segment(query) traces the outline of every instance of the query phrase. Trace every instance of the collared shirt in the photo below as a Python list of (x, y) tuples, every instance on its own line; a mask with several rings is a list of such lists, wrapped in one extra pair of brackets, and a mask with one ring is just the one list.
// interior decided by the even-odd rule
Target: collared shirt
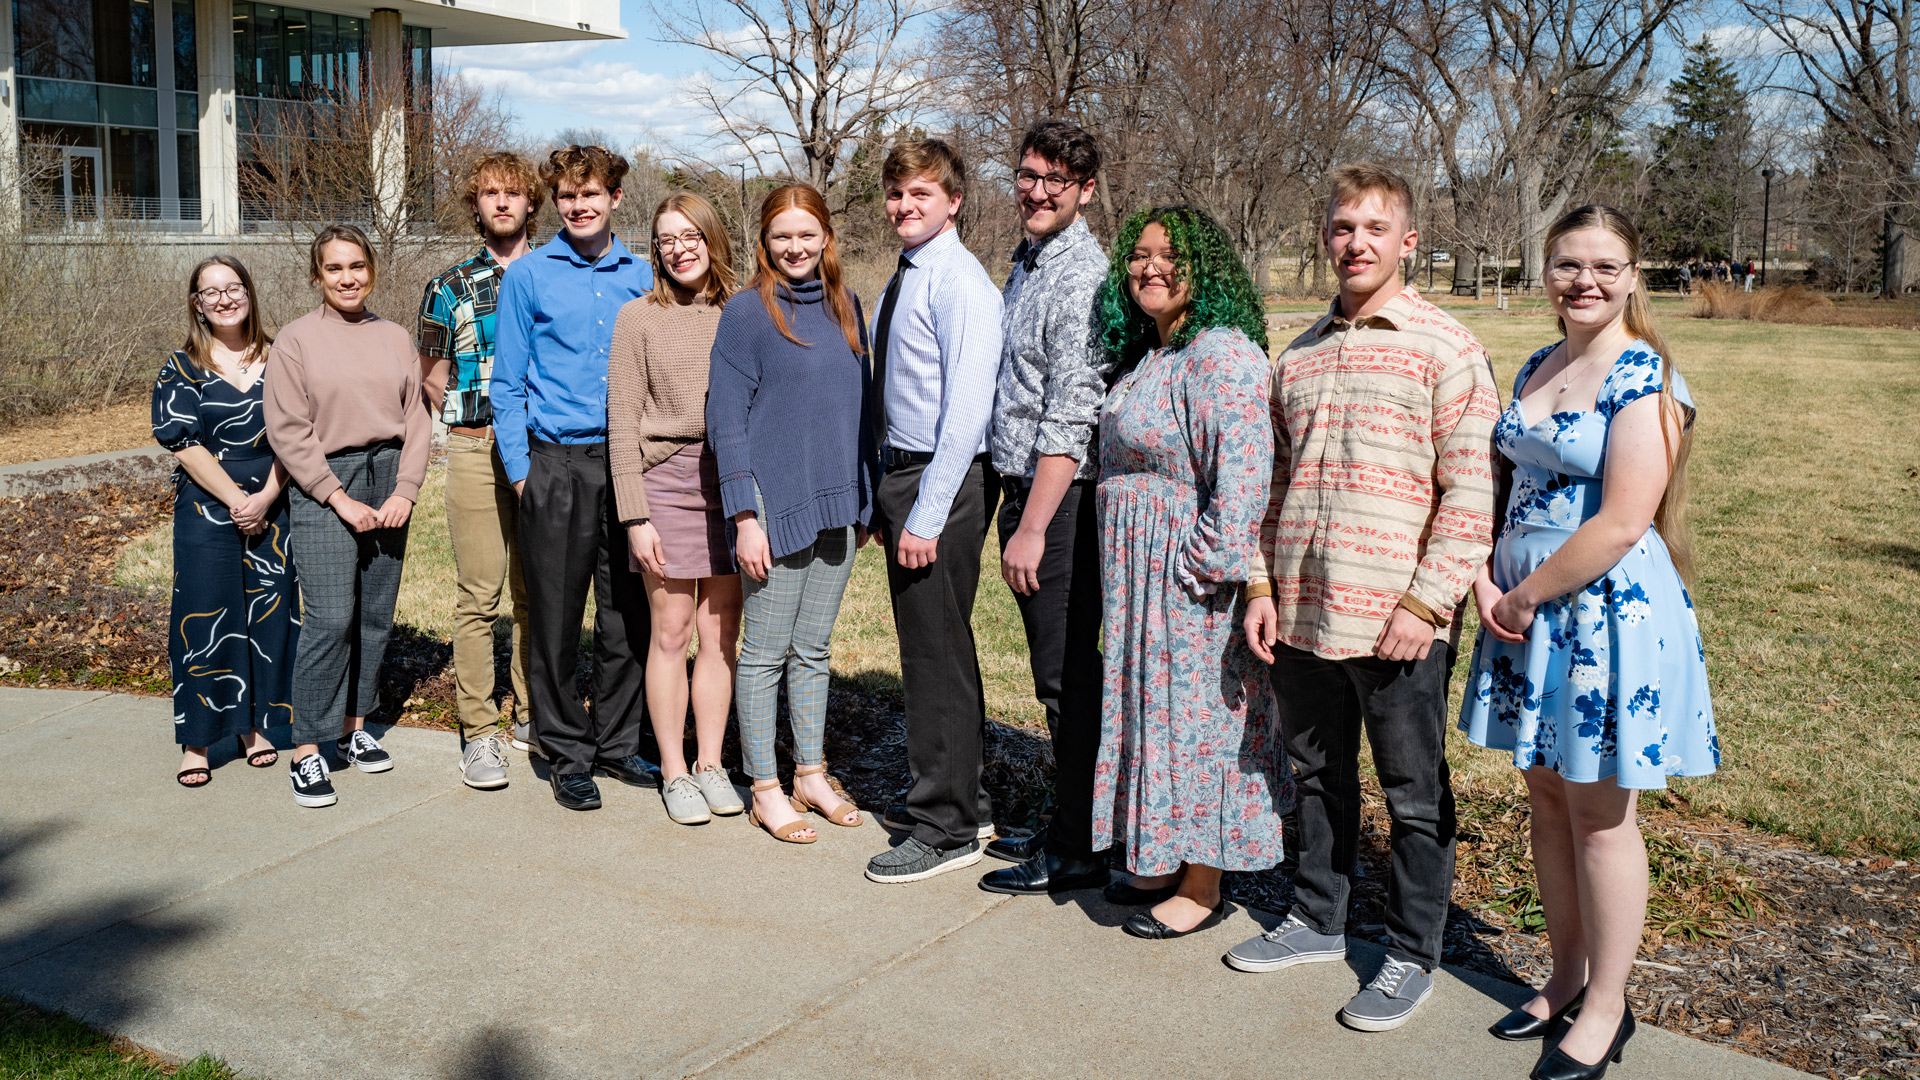
[(1105, 393), (1112, 360), (1100, 343), (1094, 318), (1095, 297), (1108, 271), (1107, 258), (1082, 218), (1037, 242), (1025, 238), (1014, 253), (1014, 265), (1003, 291), (1003, 344), (991, 433), (993, 464), (1002, 475), (1032, 477), (1040, 455), (1066, 455), (1079, 462), (1075, 479), (1090, 479), (1098, 474), (1098, 455), (1088, 451)]
[(896, 449), (934, 453), (904, 526), (918, 537), (938, 538), (973, 458), (985, 451), (1001, 351), (1001, 295), (975, 257), (961, 244), (957, 231), (950, 228), (905, 254), (908, 263), (889, 326), (884, 390), (888, 445)]
[(1471, 333), (1408, 286), (1374, 315), (1351, 321), (1341, 316), (1337, 298), (1329, 312), (1287, 346), (1275, 366), (1271, 400), (1277, 448), (1270, 501), (1261, 536), (1266, 582), (1256, 581), (1252, 596), (1271, 590), (1277, 608), (1280, 642), (1332, 660), (1370, 655), (1384, 623), (1400, 603), (1434, 624), (1436, 638), (1458, 633), (1453, 617), (1491, 551), (1494, 502), (1492, 430), (1500, 408), (1488, 356)]
[(513, 262), (502, 280), (495, 361), (490, 386), (497, 448), (510, 482), (523, 481), (529, 469), (529, 436), (556, 443), (592, 443), (607, 439), (608, 356), (619, 308), (653, 288), (651, 265), (633, 256), (616, 236), (598, 262), (589, 262), (576, 252), (562, 231), (543, 246)]
[(492, 423), (489, 389), (495, 353), (495, 323), (502, 267), (484, 246), (476, 255), (457, 264), (431, 280), (425, 288), (419, 315), (418, 351), (424, 356), (451, 361), (439, 419), (450, 426), (477, 427)]

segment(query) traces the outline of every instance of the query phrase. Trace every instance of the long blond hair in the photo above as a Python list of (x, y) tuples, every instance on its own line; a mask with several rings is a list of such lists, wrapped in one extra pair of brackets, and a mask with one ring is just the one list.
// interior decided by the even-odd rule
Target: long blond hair
[(658, 222), (667, 212), (683, 214), (702, 236), (709, 254), (709, 271), (697, 294), (701, 301), (719, 307), (733, 293), (736, 281), (729, 235), (717, 211), (705, 197), (691, 191), (678, 191), (667, 195), (655, 208), (649, 226), (654, 285), (649, 297), (651, 303), (669, 307), (675, 304), (673, 290), (677, 287), (659, 247)]
[[(1667, 546), (1683, 582), (1691, 584), (1693, 567), (1691, 538), (1686, 515), (1689, 490), (1687, 468), (1692, 439), (1692, 414), (1674, 398), (1675, 362), (1666, 340), (1655, 325), (1645, 275), (1638, 272), (1641, 255), (1641, 237), (1633, 222), (1617, 208), (1591, 203), (1568, 212), (1546, 231), (1544, 250), (1550, 254), (1560, 239), (1572, 232), (1589, 229), (1604, 229), (1625, 243), (1636, 270), (1636, 287), (1624, 306), (1623, 323), (1628, 332), (1648, 345), (1662, 358), (1661, 403), (1661, 432), (1671, 471), (1662, 499), (1654, 518), (1654, 526)], [(1669, 420), (1678, 423), (1681, 433), (1676, 443), (1669, 429)], [(1560, 331), (1565, 334), (1565, 320), (1559, 320)]]

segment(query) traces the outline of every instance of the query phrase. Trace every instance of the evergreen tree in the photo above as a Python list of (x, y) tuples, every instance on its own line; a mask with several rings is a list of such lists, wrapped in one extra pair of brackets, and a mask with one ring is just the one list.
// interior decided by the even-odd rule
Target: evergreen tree
[(1737, 71), (1719, 55), (1709, 39), (1703, 37), (1689, 48), (1681, 74), (1669, 84), (1665, 99), (1674, 122), (1652, 128), (1654, 159), (1648, 175), (1648, 205), (1642, 227), (1646, 246), (1654, 257), (1667, 260), (1737, 258), (1740, 254), (1730, 250), (1735, 216), (1742, 194), (1749, 185), (1751, 125)]

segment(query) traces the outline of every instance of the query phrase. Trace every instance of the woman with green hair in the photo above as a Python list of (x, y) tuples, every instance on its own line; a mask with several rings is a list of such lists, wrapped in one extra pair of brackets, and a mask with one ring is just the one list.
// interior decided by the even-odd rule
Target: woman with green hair
[(1177, 938), (1217, 924), (1226, 912), (1219, 885), (1223, 871), (1268, 869), (1282, 861), (1282, 814), (1293, 805), (1293, 786), (1269, 679), (1241, 632), (1244, 594), (1269, 496), (1274, 444), (1268, 404), (1270, 373), (1262, 302), (1224, 230), (1206, 213), (1183, 205), (1136, 213), (1123, 227), (1095, 307), (1103, 338), (1123, 373), (1102, 410), (1097, 505), (1102, 534), (1105, 650), (1102, 735), (1094, 788), (1094, 849), (1122, 842), (1134, 880), (1107, 887), (1109, 901), (1154, 907), (1135, 914), (1123, 928), (1135, 937)]

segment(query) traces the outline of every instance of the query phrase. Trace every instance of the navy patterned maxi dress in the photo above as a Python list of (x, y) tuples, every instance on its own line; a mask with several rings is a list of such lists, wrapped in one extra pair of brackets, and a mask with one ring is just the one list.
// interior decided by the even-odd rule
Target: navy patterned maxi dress
[[(283, 493), (261, 533), (248, 537), (234, 525), (228, 509), (176, 466), (173, 541), (174, 579), (169, 634), (176, 742), (185, 747), (208, 747), (259, 726), (282, 749), (292, 746), (285, 730), (291, 719), (290, 686), (299, 622), (295, 569), (289, 555), (287, 501)], [(163, 367), (152, 395), (152, 426), (157, 441), (171, 452), (198, 445), (207, 448), (242, 491), (252, 494), (263, 488), (275, 461), (265, 435), (262, 378), (244, 392), (214, 373), (198, 371), (182, 352), (174, 352)]]

